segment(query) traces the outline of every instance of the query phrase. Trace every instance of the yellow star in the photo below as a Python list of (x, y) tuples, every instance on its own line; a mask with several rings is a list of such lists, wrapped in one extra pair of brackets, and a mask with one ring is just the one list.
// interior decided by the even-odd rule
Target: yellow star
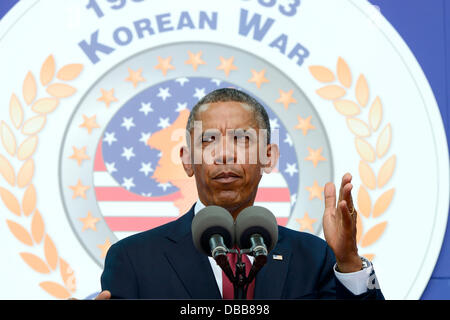
[(81, 181), (82, 180), (78, 179), (77, 185), (73, 186), (68, 186), (74, 191), (73, 196), (72, 198), (74, 199), (78, 197), (83, 197), (81, 198), (86, 199), (86, 191), (91, 187), (82, 185)]
[(73, 146), (73, 155), (69, 157), (69, 159), (73, 159), (77, 161), (79, 166), (80, 166), (83, 160), (89, 160), (90, 158), (90, 157), (86, 155), (86, 146), (80, 149), (77, 149), (77, 148)]
[(84, 231), (89, 228), (95, 231), (97, 231), (96, 228), (96, 223), (101, 220), (98, 218), (94, 218), (89, 210), (88, 213), (86, 217), (84, 218), (78, 218), (83, 224), (82, 231)]
[(220, 58), (221, 62), (221, 66), (220, 64), (216, 69), (218, 70), (222, 70), (224, 71), (226, 76), (228, 77), (231, 70), (235, 70), (239, 69), (234, 65), (233, 66), (234, 57), (232, 56), (231, 58), (227, 59), (226, 59), (221, 56)]
[(107, 252), (111, 246), (111, 244), (109, 238), (107, 238), (104, 244), (100, 244), (96, 246), (101, 250), (101, 258), (105, 258), (107, 253)]
[(323, 199), (322, 195), (324, 188), (319, 186), (317, 181), (315, 180), (312, 187), (306, 187), (306, 188), (310, 193), (309, 200), (311, 200), (315, 198), (317, 198), (321, 200)]
[(169, 69), (170, 70), (174, 70), (175, 68), (174, 66), (170, 64), (172, 57), (165, 58), (165, 59), (158, 56), (158, 65), (157, 65), (153, 68), (161, 70), (164, 76), (166, 76)]
[(300, 224), (300, 229), (298, 230), (302, 231), (308, 229), (311, 233), (314, 232), (313, 225), (317, 220), (309, 217), (308, 212), (305, 212), (303, 218), (299, 218), (295, 220)]
[(92, 130), (96, 128), (100, 128), (96, 121), (96, 115), (92, 116), (93, 117), (88, 117), (84, 115), (83, 116), (84, 121), (79, 127), (87, 129), (89, 134), (91, 134)]
[(114, 88), (110, 90), (108, 90), (100, 89), (102, 94), (103, 95), (99, 98), (97, 100), (105, 103), (107, 108), (109, 107), (112, 102), (117, 102), (118, 100), (114, 95)]
[(312, 116), (310, 116), (305, 119), (298, 115), (297, 116), (298, 120), (298, 124), (295, 127), (295, 129), (299, 129), (302, 130), (304, 137), (308, 132), (308, 130), (315, 129), (315, 126), (310, 123)]
[(309, 155), (309, 156), (305, 158), (305, 160), (312, 161), (315, 168), (316, 167), (317, 167), (318, 162), (321, 161), (326, 161), (326, 157), (325, 159), (321, 154), (321, 153), (323, 149), (322, 147), (316, 150), (314, 150), (308, 147)]
[(280, 95), (279, 99), (276, 100), (276, 102), (281, 103), (283, 103), (285, 110), (287, 110), (289, 106), (289, 104), (293, 103), (297, 103), (297, 100), (292, 97), (293, 92), (292, 88), (290, 91), (286, 92), (280, 89), (279, 91)]
[(188, 50), (189, 59), (185, 61), (185, 64), (190, 64), (192, 65), (194, 70), (197, 71), (198, 66), (201, 65), (205, 65), (206, 63), (205, 61), (201, 59), (202, 51), (197, 52), (199, 53), (194, 54), (189, 51)]
[(254, 82), (258, 88), (260, 88), (262, 83), (268, 83), (269, 81), (269, 80), (265, 78), (265, 74), (266, 70), (264, 69), (259, 72), (256, 71), (252, 69), (251, 71), (252, 73), (252, 78), (247, 81), (250, 82)]
[(139, 82), (145, 82), (146, 80), (146, 79), (142, 77), (142, 68), (138, 69), (140, 70), (135, 71), (129, 68), (128, 67), (129, 77), (124, 80), (133, 83), (133, 87), (136, 88)]

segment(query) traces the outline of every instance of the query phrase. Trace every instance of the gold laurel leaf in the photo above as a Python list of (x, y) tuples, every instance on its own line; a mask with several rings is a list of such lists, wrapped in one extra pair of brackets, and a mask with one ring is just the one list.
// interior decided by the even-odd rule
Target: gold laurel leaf
[(39, 244), (42, 240), (44, 234), (45, 226), (44, 222), (40, 213), (37, 209), (35, 213), (33, 216), (31, 226), (31, 233), (33, 238), (35, 242)]
[(57, 78), (60, 80), (67, 81), (75, 80), (73, 79), (77, 78), (83, 69), (83, 65), (81, 64), (69, 64), (60, 69), (57, 74)]
[(54, 297), (60, 299), (67, 299), (72, 296), (71, 295), (69, 291), (61, 285), (55, 282), (50, 281), (40, 282), (39, 286), (48, 293)]
[(23, 97), (27, 105), (30, 105), (34, 100), (36, 96), (37, 92), (37, 88), (35, 79), (32, 73), (28, 72), (24, 81), (23, 86)]
[(53, 55), (50, 55), (45, 61), (42, 66), (41, 69), (40, 76), (40, 80), (42, 85), (45, 86), (50, 83), (53, 79), (55, 72), (55, 63)]
[(26, 135), (33, 135), (37, 133), (42, 130), (45, 124), (46, 120), (46, 116), (44, 115), (40, 115), (32, 118), (31, 118), (25, 122), (22, 128), (22, 133)]
[(375, 203), (374, 207), (373, 216), (375, 218), (380, 216), (386, 211), (390, 204), (392, 200), (394, 195), (395, 190), (394, 188), (385, 192), (379, 197)]
[(10, 163), (4, 156), (0, 155), (0, 172), (5, 180), (12, 186), (16, 185), (15, 184), (15, 176), (14, 169)]
[(22, 209), (24, 213), (25, 216), (29, 216), (34, 210), (36, 206), (36, 202), (37, 198), (36, 195), (36, 191), (33, 185), (31, 184), (26, 190), (24, 193), (22, 200)]
[(378, 176), (378, 187), (381, 188), (390, 180), (394, 171), (396, 163), (396, 157), (397, 156), (393, 155), (383, 164), (379, 171)]
[(369, 194), (366, 189), (362, 186), (360, 186), (357, 197), (358, 208), (358, 212), (364, 216), (365, 218), (369, 218), (372, 208), (371, 199)]
[(15, 94), (12, 94), (10, 101), (10, 110), (9, 108), (11, 122), (12, 122), (16, 129), (17, 129), (21, 126), (23, 119), (23, 114), (24, 116), (23, 110), (21, 104), (19, 100)]
[(59, 103), (59, 99), (53, 98), (43, 98), (38, 100), (33, 104), (32, 109), (35, 112), (43, 114), (49, 113), (55, 110)]
[(355, 95), (358, 102), (362, 107), (366, 107), (369, 97), (369, 90), (367, 82), (363, 74), (358, 79), (356, 84)]
[(37, 272), (41, 273), (46, 274), (50, 273), (50, 270), (46, 264), (42, 259), (35, 255), (30, 253), (23, 252), (19, 254), (25, 262), (34, 270)]
[(34, 152), (36, 149), (38, 142), (38, 138), (36, 135), (32, 136), (31, 136), (22, 142), (18, 149), (17, 156), (19, 160), (25, 160), (29, 158)]
[(366, 247), (369, 246), (378, 240), (384, 232), (385, 229), (387, 225), (387, 221), (380, 223), (375, 226), (368, 231), (367, 232), (363, 237), (361, 244), (362, 247)]
[(376, 131), (381, 123), (383, 110), (382, 109), (382, 105), (381, 101), (379, 97), (376, 97), (375, 101), (373, 103), (369, 112), (369, 122), (373, 131)]
[(376, 149), (377, 155), (380, 158), (384, 156), (388, 150), (390, 146), (392, 134), (391, 126), (392, 125), (388, 124), (386, 126), (380, 134), (377, 141), (376, 145)]
[(66, 287), (70, 292), (74, 293), (76, 290), (76, 280), (74, 272), (67, 262), (64, 260), (60, 258), (60, 273)]
[(356, 235), (356, 243), (359, 243), (361, 239), (363, 234), (364, 234), (363, 230), (363, 226), (361, 216), (358, 212), (357, 214), (357, 218), (356, 225), (357, 230)]
[(375, 152), (372, 147), (368, 142), (361, 138), (357, 137), (356, 139), (355, 137), (355, 145), (358, 153), (361, 157), (364, 160), (368, 162), (373, 162), (375, 159)]
[(364, 254), (362, 255), (370, 261), (374, 261), (373, 260), (375, 256), (374, 254)]
[(351, 86), (352, 81), (352, 77), (350, 69), (347, 64), (343, 58), (339, 57), (337, 64), (337, 73), (338, 79), (343, 86), (347, 88)]
[(315, 92), (324, 99), (329, 100), (334, 100), (338, 99), (342, 97), (346, 94), (346, 90), (343, 88), (337, 85), (330, 85), (319, 89)]
[(309, 69), (310, 73), (312, 74), (315, 79), (323, 83), (327, 83), (335, 81), (335, 77), (332, 71), (329, 69), (325, 67), (321, 66), (310, 66)]
[(23, 165), (19, 171), (17, 177), (17, 183), (19, 188), (22, 188), (28, 185), (31, 181), (34, 174), (34, 163), (33, 159), (28, 159)]
[(3, 121), (2, 120), (1, 131), (1, 136), (3, 145), (6, 151), (12, 156), (14, 156), (16, 151), (16, 139), (12, 131), (8, 125)]
[(58, 258), (58, 256), (56, 248), (53, 242), (50, 237), (47, 235), (45, 236), (44, 245), (44, 254), (47, 262), (51, 269), (54, 270), (56, 269)]
[(359, 114), (360, 113), (360, 109), (358, 105), (352, 101), (348, 100), (338, 100), (333, 102), (334, 105), (337, 111), (341, 114), (345, 116), (354, 116)]
[(372, 190), (375, 189), (376, 185), (376, 178), (374, 173), (370, 166), (364, 161), (362, 159), (359, 164), (359, 173), (362, 181), (364, 185), (368, 188)]
[(367, 137), (371, 134), (369, 126), (363, 121), (355, 118), (347, 118), (347, 125), (352, 132), (354, 134), (360, 137)]
[(11, 232), (15, 237), (15, 238), (26, 245), (31, 246), (33, 245), (33, 241), (30, 235), (26, 229), (19, 224), (14, 222), (10, 220), (6, 220), (8, 227)]
[(20, 217), (21, 213), (20, 205), (17, 199), (12, 193), (5, 189), (0, 187), (0, 195), (6, 207), (14, 214)]
[(61, 83), (54, 83), (56, 84), (49, 85), (47, 88), (47, 93), (48, 93), (52, 96), (58, 98), (65, 98), (71, 96), (76, 92), (75, 88), (69, 85)]

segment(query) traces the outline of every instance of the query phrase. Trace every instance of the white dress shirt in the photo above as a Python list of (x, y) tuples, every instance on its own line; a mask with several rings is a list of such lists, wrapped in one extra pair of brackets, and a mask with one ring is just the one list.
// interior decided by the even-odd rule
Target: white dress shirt
[[(355, 272), (351, 273), (341, 273), (336, 270), (336, 264), (333, 268), (337, 279), (351, 292), (356, 295), (358, 295), (367, 292), (367, 286), (369, 278), (373, 268), (372, 265), (360, 271)], [(211, 265), (212, 270), (214, 274), (221, 296), (223, 296), (222, 290), (222, 269), (218, 266), (216, 262), (212, 257), (208, 257)], [(194, 216), (202, 209), (206, 207), (199, 199), (195, 205), (194, 212)], [(254, 259), (252, 256), (247, 256), (252, 264)]]

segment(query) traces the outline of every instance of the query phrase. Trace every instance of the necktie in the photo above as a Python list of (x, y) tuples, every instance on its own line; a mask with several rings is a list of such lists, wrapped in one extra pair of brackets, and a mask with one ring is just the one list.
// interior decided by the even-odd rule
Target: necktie
[[(223, 299), (234, 299), (234, 286), (222, 270)], [(237, 258), (237, 253), (229, 253), (228, 255), (231, 267), (233, 271), (233, 275), (235, 273)], [(246, 254), (242, 254), (242, 260), (245, 264), (246, 277), (247, 277), (252, 266), (250, 261)], [(249, 300), (253, 299), (254, 294), (255, 278), (248, 287), (247, 292), (247, 299)]]

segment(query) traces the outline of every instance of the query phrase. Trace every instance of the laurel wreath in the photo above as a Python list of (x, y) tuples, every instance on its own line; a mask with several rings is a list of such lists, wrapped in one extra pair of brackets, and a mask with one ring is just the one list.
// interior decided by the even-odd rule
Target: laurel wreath
[[(58, 251), (52, 239), (46, 230), (43, 217), (37, 207), (37, 191), (32, 181), (35, 170), (33, 157), (38, 145), (38, 133), (45, 127), (48, 115), (58, 108), (60, 100), (71, 96), (76, 92), (75, 88), (63, 82), (52, 83), (55, 77), (59, 80), (67, 82), (76, 79), (84, 67), (80, 64), (67, 64), (56, 72), (55, 58), (51, 54), (41, 66), (40, 75), (40, 87), (31, 71), (28, 72), (22, 85), (22, 96), (24, 104), (30, 109), (24, 109), (22, 102), (14, 92), (11, 96), (9, 105), (10, 125), (2, 120), (0, 128), (1, 142), (10, 160), (0, 153), (0, 173), (10, 186), (10, 190), (0, 187), (0, 196), (7, 209), (16, 216), (14, 221), (7, 218), (6, 222), (11, 233), (19, 241), (32, 249), (34, 253), (28, 252), (19, 252), (20, 256), (29, 267), (38, 273), (52, 275), (59, 271), (61, 282), (48, 281), (40, 282), (39, 286), (55, 298), (65, 299), (71, 297), (76, 290), (76, 282), (75, 273), (67, 262), (59, 256)], [(44, 87), (49, 97), (38, 98), (38, 94)], [(13, 161), (20, 167), (17, 173), (13, 165)], [(33, 112), (32, 116), (26, 119), (26, 113)], [(21, 193), (21, 203), (15, 195)], [(24, 139), (18, 142), (19, 135)]]
[[(316, 94), (322, 98), (332, 102), (337, 112), (344, 116), (348, 127), (355, 137), (355, 148), (361, 159), (359, 163), (359, 174), (362, 184), (359, 188), (357, 196), (357, 234), (356, 239), (359, 246), (365, 249), (376, 242), (385, 231), (388, 222), (378, 220), (387, 211), (393, 199), (395, 188), (385, 189), (393, 174), (396, 164), (396, 155), (387, 156), (392, 140), (392, 130), (390, 122), (381, 127), (383, 112), (383, 107), (380, 97), (376, 96), (369, 105), (370, 94), (369, 87), (365, 76), (360, 74), (354, 87), (354, 100), (344, 96), (352, 92), (352, 74), (348, 65), (344, 59), (339, 56), (335, 73), (325, 66), (315, 65), (309, 67), (309, 71), (315, 79), (326, 85), (317, 90)], [(371, 260), (376, 256), (372, 253), (365, 253), (364, 256)], [(379, 194), (373, 204), (371, 194)], [(364, 225), (372, 224), (366, 232)], [(367, 121), (362, 120), (362, 116), (367, 116)]]

